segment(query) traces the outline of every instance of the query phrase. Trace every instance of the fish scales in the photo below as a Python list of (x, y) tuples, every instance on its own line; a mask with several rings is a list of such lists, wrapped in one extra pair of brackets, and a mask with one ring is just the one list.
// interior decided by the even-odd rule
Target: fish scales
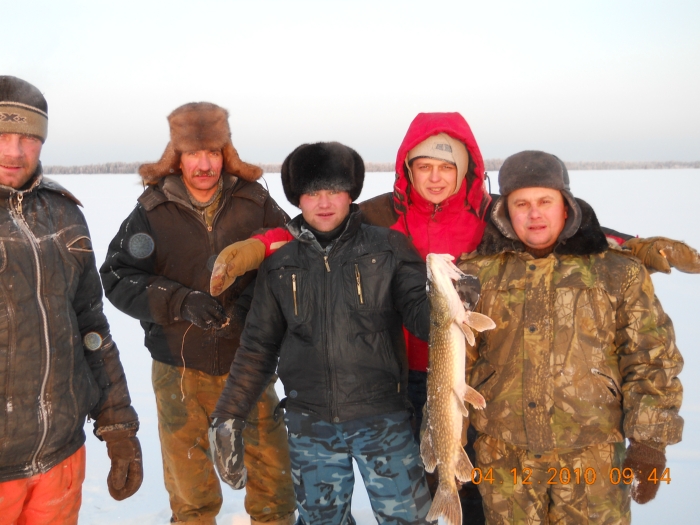
[[(473, 467), (462, 446), (461, 441), (463, 418), (468, 417), (468, 411), (464, 404), (465, 396), (480, 409), (486, 406), (482, 396), (465, 384), (466, 339), (473, 313), (466, 311), (454, 286), (454, 281), (466, 276), (452, 264), (452, 257), (448, 255), (429, 254), (427, 258), (429, 283), (428, 293), (431, 309), (431, 324), (429, 348), (429, 365), (427, 395), (427, 423), (421, 443), (421, 454), (426, 470), (432, 472), (437, 469), (439, 476), (439, 485), (428, 516), (429, 522), (441, 516), (448, 525), (461, 525), (462, 513), (455, 478), (462, 482), (470, 481)], [(476, 314), (478, 330), (492, 328), (492, 321), (486, 321)]]

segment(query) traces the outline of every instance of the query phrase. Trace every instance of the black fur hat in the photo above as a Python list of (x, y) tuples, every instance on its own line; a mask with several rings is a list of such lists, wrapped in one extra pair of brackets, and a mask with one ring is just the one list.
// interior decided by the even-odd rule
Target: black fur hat
[(298, 207), (301, 194), (322, 190), (330, 190), (347, 191), (354, 202), (359, 196), (363, 186), (365, 170), (363, 160), (355, 150), (337, 142), (320, 142), (312, 144), (304, 144), (298, 147), (285, 159), (281, 169), (281, 175), (284, 192), (289, 202)]
[(564, 162), (554, 155), (540, 151), (522, 151), (511, 156), (506, 159), (500, 169), (498, 179), (501, 196), (493, 206), (491, 214), (494, 223), (504, 236), (514, 240), (518, 240), (507, 213), (507, 196), (514, 191), (524, 188), (537, 187), (551, 188), (560, 191), (568, 205), (569, 213), (563, 230), (559, 236), (559, 241), (564, 241), (572, 237), (578, 230), (581, 224), (582, 214), (580, 207), (570, 190), (568, 172)]

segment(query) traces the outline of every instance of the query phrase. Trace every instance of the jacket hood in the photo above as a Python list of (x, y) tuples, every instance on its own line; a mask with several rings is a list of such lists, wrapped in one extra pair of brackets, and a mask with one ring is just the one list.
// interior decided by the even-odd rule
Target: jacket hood
[[(595, 213), (591, 206), (581, 199), (575, 199), (581, 211), (581, 220), (580, 225), (574, 234), (568, 239), (558, 241), (554, 249), (554, 253), (560, 255), (590, 255), (602, 253), (608, 249), (607, 239), (599, 224)], [(482, 240), (477, 249), (478, 255), (495, 255), (508, 252), (525, 252), (525, 246), (521, 241), (511, 239), (503, 234), (493, 221), (490, 213), (489, 218)]]
[[(405, 168), (405, 160), (408, 152), (429, 137), (441, 133), (445, 133), (465, 144), (469, 155), (469, 165), (465, 180), (457, 194), (447, 200), (457, 198), (465, 202), (468, 209), (472, 209), (479, 218), (483, 219), (491, 199), (484, 189), (485, 172), (483, 159), (475, 138), (468, 124), (461, 114), (454, 112), (452, 113), (419, 113), (411, 123), (397, 154), (395, 168), (396, 178), (394, 186), (394, 207), (399, 214), (406, 212), (410, 189), (410, 185)], [(410, 195), (412, 200), (424, 200), (415, 192)]]

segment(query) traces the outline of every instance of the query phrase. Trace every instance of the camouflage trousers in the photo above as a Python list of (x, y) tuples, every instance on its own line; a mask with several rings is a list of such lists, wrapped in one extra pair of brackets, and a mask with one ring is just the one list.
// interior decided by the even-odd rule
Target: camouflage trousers
[[(152, 370), (152, 379), (157, 405), (159, 433), (163, 463), (165, 487), (169, 494), (172, 513), (175, 520), (200, 525), (216, 525), (215, 517), (222, 506), (222, 495), (220, 483), (209, 454), (208, 429), (211, 415), (228, 376), (213, 376), (200, 371), (170, 366), (154, 360)], [(290, 469), (286, 430), (281, 419), (275, 420), (274, 411), (279, 402), (272, 382), (263, 394), (247, 420), (248, 424), (243, 433), (245, 448), (245, 464), (248, 470), (248, 479), (246, 487), (245, 508), (252, 522), (279, 523), (294, 523), (293, 514), (296, 507)]]
[(606, 525), (631, 523), (629, 484), (625, 484), (621, 472), (625, 454), (625, 443), (605, 443), (571, 451), (545, 454), (536, 454), (513, 446), (490, 436), (481, 434), (475, 444), (478, 464), (482, 473), (482, 480), (478, 486), (482, 496), (487, 523), (494, 525), (517, 524), (540, 525), (567, 524)]
[(363, 418), (336, 424), (326, 422), (307, 413), (287, 412), (285, 418), (289, 431), (289, 443), (294, 484), (298, 504), (300, 525), (355, 525), (350, 508), (354, 484), (353, 458), (357, 464), (367, 490), (375, 517), (379, 524), (416, 524), (427, 523), (426, 518), (431, 502), (418, 447), (413, 438), (408, 413), (403, 412)]

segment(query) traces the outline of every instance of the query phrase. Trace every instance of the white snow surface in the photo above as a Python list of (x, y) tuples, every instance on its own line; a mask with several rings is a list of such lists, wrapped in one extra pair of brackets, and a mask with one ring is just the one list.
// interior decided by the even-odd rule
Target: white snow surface
[[(125, 501), (117, 502), (109, 496), (106, 485), (109, 463), (105, 446), (92, 435), (92, 423), (87, 424), (87, 472), (79, 524), (166, 525), (170, 516), (168, 497), (163, 485), (155, 405), (150, 378), (151, 358), (143, 343), (143, 332), (138, 322), (115, 309), (105, 299), (105, 310), (124, 365), (133, 402), (141, 421), (140, 437), (144, 462), (144, 482), (138, 493)], [(661, 235), (684, 240), (694, 247), (700, 247), (699, 207), (700, 191), (700, 170), (682, 170), (583, 171), (570, 173), (572, 193), (593, 205), (601, 224), (623, 232), (647, 237)], [(680, 377), (686, 391), (681, 413), (685, 419), (684, 441), (668, 449), (668, 464), (672, 480), (669, 485), (663, 484), (655, 500), (644, 506), (633, 504), (634, 524), (689, 523), (697, 521), (696, 505), (698, 476), (700, 472), (700, 352), (695, 351), (700, 340), (700, 325), (697, 321), (700, 275), (689, 275), (674, 271), (671, 275), (655, 274), (653, 278), (657, 293), (666, 311), (674, 321), (678, 346), (685, 357), (685, 368)], [(108, 244), (134, 206), (143, 188), (137, 175), (53, 175), (53, 179), (66, 187), (82, 201), (94, 244), (98, 266), (104, 261)], [(236, 492), (224, 486), (224, 504), (218, 519), (220, 525), (250, 523), (243, 507), (243, 491)], [(393, 173), (367, 173), (360, 201), (391, 190), (394, 178)], [(358, 472), (352, 513), (360, 525), (376, 523)], [(278, 174), (266, 174), (264, 180), (276, 201), (293, 217), (299, 211), (285, 200)], [(493, 174), (492, 191), (497, 193), (497, 174)]]

